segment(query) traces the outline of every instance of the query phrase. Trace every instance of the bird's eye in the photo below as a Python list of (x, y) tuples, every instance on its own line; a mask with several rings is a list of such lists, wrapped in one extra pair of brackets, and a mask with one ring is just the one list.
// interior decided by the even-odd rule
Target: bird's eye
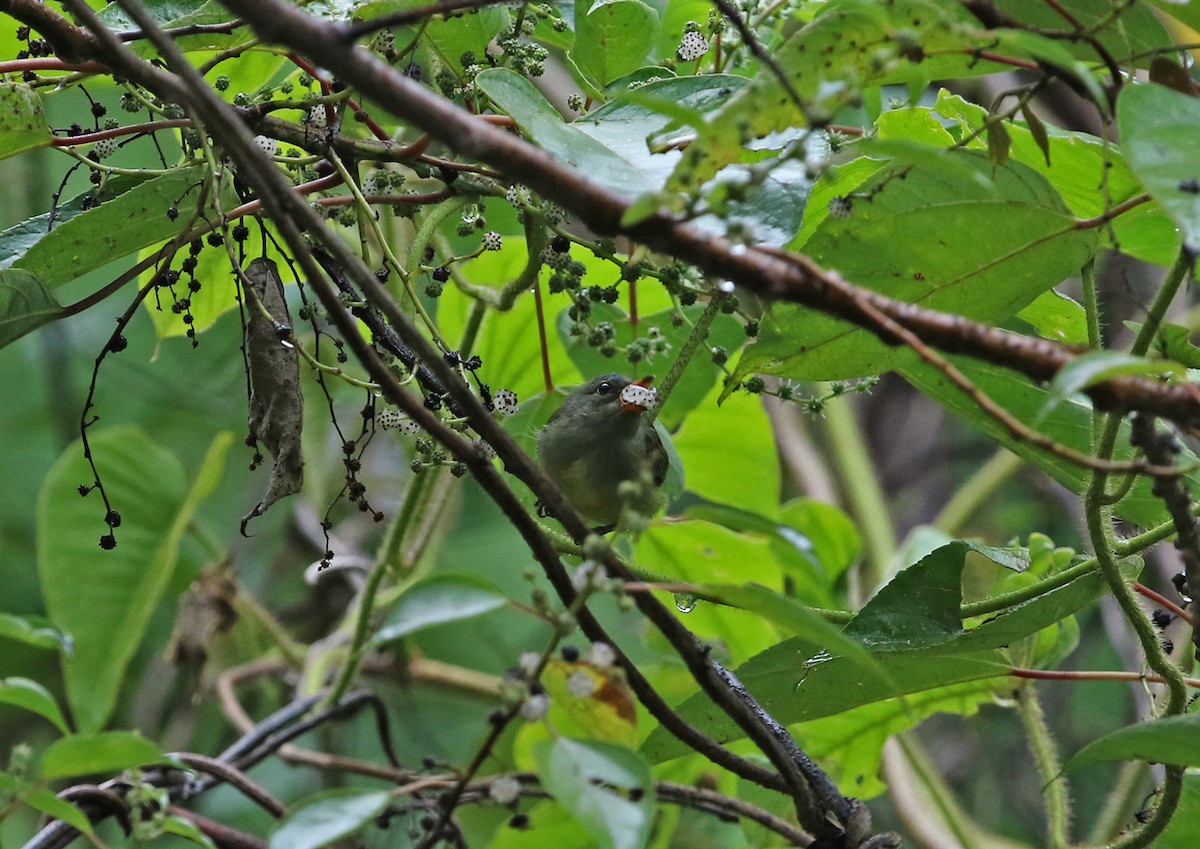
[(605, 381), (599, 384), (596, 389), (596, 393), (599, 395), (604, 396), (608, 395), (612, 389), (612, 383)]

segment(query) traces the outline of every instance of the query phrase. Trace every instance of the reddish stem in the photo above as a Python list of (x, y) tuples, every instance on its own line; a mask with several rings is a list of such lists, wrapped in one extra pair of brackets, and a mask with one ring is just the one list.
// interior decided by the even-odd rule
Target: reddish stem
[(1186, 611), (1175, 603), (1153, 590), (1138, 582), (1133, 582), (1132, 587), (1136, 592), (1163, 608), (1190, 625), (1194, 627), (1195, 623), (1191, 614)]
[(542, 368), (545, 391), (550, 394), (554, 389), (550, 368), (546, 327), (540, 284), (536, 283), (533, 288), (540, 346)]

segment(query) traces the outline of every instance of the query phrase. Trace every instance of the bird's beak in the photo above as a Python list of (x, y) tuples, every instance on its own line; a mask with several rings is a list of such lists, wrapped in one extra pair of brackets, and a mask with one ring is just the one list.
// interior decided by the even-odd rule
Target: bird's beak
[[(620, 409), (625, 412), (641, 414), (651, 407), (654, 402), (646, 403), (640, 403), (636, 401), (627, 400), (624, 390), (619, 399)], [(631, 383), (627, 389), (634, 386), (642, 387), (647, 390), (657, 398), (657, 395), (651, 387), (654, 378), (653, 374), (642, 378)]]

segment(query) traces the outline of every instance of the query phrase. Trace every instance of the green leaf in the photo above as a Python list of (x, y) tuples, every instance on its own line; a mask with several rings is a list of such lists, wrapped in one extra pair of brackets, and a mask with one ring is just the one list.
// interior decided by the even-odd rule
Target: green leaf
[[(1145, 191), (1119, 150), (1108, 141), (1084, 132), (1070, 132), (1047, 126), (1050, 159), (1049, 163), (1034, 130), (1014, 123), (1007, 127), (1012, 140), (1011, 157), (1044, 176), (1059, 193), (1074, 215), (1082, 219), (1093, 219), (1105, 213), (1114, 206), (1142, 195)], [(1123, 213), (1098, 230), (1104, 244), (1129, 255), (1154, 263), (1168, 265), (1173, 262), (1179, 247), (1174, 224), (1157, 203), (1143, 203)], [(933, 114), (956, 122), (964, 134), (972, 133), (984, 126), (988, 115), (981, 108), (943, 90), (939, 92)], [(1096, 192), (1096, 185), (1105, 185), (1105, 192)]]
[(1146, 84), (1125, 86), (1118, 103), (1118, 124), (1128, 164), (1146, 189), (1162, 206), (1183, 232), (1185, 246), (1192, 252), (1200, 251), (1200, 151), (1195, 147), (1193, 130), (1200, 118), (1200, 101), (1158, 85)]
[(73, 649), (73, 642), (70, 636), (55, 628), (41, 617), (26, 617), (0, 612), (0, 637), (17, 641), (37, 648), (61, 650), (69, 654)]
[(571, 169), (587, 174), (590, 179), (606, 188), (626, 196), (635, 196), (647, 187), (649, 178), (628, 161), (573, 125), (564, 123), (561, 115), (527, 79), (508, 69), (495, 68), (482, 71), (476, 78), (476, 86), (489, 97), (497, 108), (511, 116), (523, 132), (534, 142)]
[(165, 818), (162, 823), (162, 829), (164, 833), (172, 834), (209, 849), (216, 849), (216, 846), (210, 838), (202, 832), (195, 822), (182, 816), (170, 815)]
[(71, 281), (88, 271), (171, 237), (179, 231), (179, 224), (166, 216), (167, 208), (180, 204), (182, 216), (188, 215), (186, 204), (179, 199), (204, 178), (205, 168), (200, 165), (174, 170), (144, 182), (101, 204), (59, 224), (30, 247), (13, 265), (30, 271), (52, 289)]
[(1072, 771), (1082, 766), (1109, 761), (1140, 760), (1182, 766), (1200, 766), (1200, 713), (1178, 716), (1169, 716), (1125, 727), (1094, 741), (1075, 754), (1064, 767), (1065, 771)]
[(924, 648), (952, 641), (961, 631), (961, 577), (967, 546), (958, 541), (935, 550), (917, 563), (900, 572), (872, 598), (846, 627), (845, 633), (868, 648), (875, 650), (897, 648)]
[(1190, 328), (1175, 324), (1165, 323), (1159, 326), (1159, 332), (1155, 342), (1155, 347), (1168, 359), (1173, 360), (1189, 368), (1200, 368), (1200, 348), (1190, 341)]
[(474, 10), (468, 14), (442, 20), (430, 18), (424, 28), (424, 38), (433, 46), (443, 63), (458, 73), (464, 69), (460, 58), (467, 52), (473, 52), (479, 64), (485, 65), (489, 42), (504, 30), (511, 27), (511, 16), (508, 8), (497, 4)]
[(92, 834), (93, 830), (90, 820), (80, 809), (46, 789), (27, 782), (6, 773), (0, 772), (0, 796), (12, 795), (28, 806), (52, 819), (60, 820), (85, 834)]
[(758, 614), (777, 625), (791, 636), (801, 637), (812, 643), (821, 645), (830, 651), (857, 663), (870, 674), (886, 676), (886, 670), (864, 646), (809, 607), (792, 598), (756, 583), (749, 582), (738, 584), (699, 584), (696, 589), (699, 595)]
[(190, 493), (179, 461), (138, 428), (125, 427), (91, 433), (91, 449), (113, 507), (122, 515), (115, 550), (103, 551), (96, 544), (105, 531), (103, 506), (96, 494), (81, 499), (77, 488), (93, 480), (79, 443), (71, 445), (48, 472), (37, 502), (38, 570), (50, 619), (75, 638), (75, 654), (63, 661), (68, 704), (82, 732), (99, 731), (109, 716), (131, 660), (177, 562), (181, 539), (199, 503), (211, 490), (220, 475), (233, 434), (223, 432), (214, 440)]
[[(655, 814), (655, 787), (647, 762), (636, 753), (615, 745), (593, 741), (588, 742), (561, 738), (542, 744), (534, 750), (538, 774), (542, 785), (560, 804), (580, 821), (602, 849), (642, 849), (648, 841)], [(636, 801), (630, 796), (636, 792)]]
[[(1017, 161), (997, 168), (981, 153), (961, 151), (953, 156), (966, 170), (912, 169), (901, 180), (891, 171), (877, 172), (855, 191), (871, 199), (852, 201), (849, 217), (826, 217), (802, 248), (823, 266), (837, 269), (847, 280), (896, 299), (990, 323), (1014, 314), (1079, 269), (1096, 249), (1095, 233), (1074, 229), (1074, 218), (1048, 181)], [(776, 303), (764, 315), (758, 340), (745, 350), (734, 375), (764, 373), (802, 379), (833, 380), (882, 372), (917, 358), (908, 348), (886, 345), (875, 336), (844, 321), (801, 305)], [(971, 232), (970, 240), (956, 237)]]
[[(1153, 842), (1154, 849), (1191, 849), (1200, 843), (1200, 774), (1189, 772), (1182, 776), (1183, 789), (1180, 801), (1174, 815), (1164, 830)], [(1195, 9), (1195, 14), (1200, 15), (1200, 9)]]
[(19, 269), (0, 269), (0, 349), (24, 335), (57, 318), (62, 309), (47, 287), (35, 274)]
[(0, 87), (0, 160), (9, 157), (50, 144), (52, 137), (47, 123), (41, 98), (28, 85), (13, 83), (2, 83)]
[[(92, 192), (86, 192), (59, 203), (53, 212), (32, 217), (9, 228), (0, 233), (0, 269), (9, 268), (51, 231), (94, 207), (94, 197)], [(115, 175), (105, 182), (99, 193), (99, 200), (103, 204), (145, 183), (151, 178), (146, 175), (139, 173), (130, 175)]]
[(842, 713), (795, 725), (790, 729), (805, 753), (818, 762), (840, 788), (852, 788), (856, 798), (868, 799), (881, 795), (888, 789), (883, 779), (882, 761), (884, 744), (894, 735), (917, 726), (926, 718), (941, 713), (970, 716), (978, 712), (980, 706), (995, 703), (996, 683), (989, 678), (941, 687), (918, 693), (861, 706)]
[(1086, 346), (1089, 342), (1086, 314), (1082, 306), (1070, 298), (1052, 289), (1041, 294), (1032, 302), (1018, 313), (1018, 317), (1032, 326), (1039, 336), (1073, 346)]
[(351, 788), (337, 788), (312, 795), (298, 802), (272, 831), (268, 841), (268, 849), (319, 849), (343, 838), (361, 831), (372, 824), (388, 805), (392, 795), (387, 791), (367, 791)]
[[(1085, 31), (1094, 31), (1100, 42), (1118, 62), (1124, 64), (1132, 54), (1139, 54), (1139, 64), (1148, 64), (1148, 55), (1170, 46), (1172, 42), (1165, 28), (1152, 11), (1143, 4), (1114, 5), (1110, 3), (1099, 3), (1092, 0), (1060, 0), (1061, 5)], [(1031, 30), (1058, 30), (1070, 28), (1062, 15), (1042, 0), (997, 0), (996, 5), (1000, 12), (1016, 19)], [(1095, 49), (1081, 39), (1054, 43), (1066, 54), (1093, 63), (1097, 60)], [(1010, 33), (1004, 29), (996, 31), (997, 35)]]
[[(780, 570), (772, 557), (769, 541), (761, 536), (738, 533), (705, 521), (684, 521), (665, 524), (654, 524), (637, 540), (633, 561), (652, 574), (665, 576), (670, 580), (695, 584), (755, 582), (778, 589), (783, 584)], [(721, 641), (731, 657), (739, 663), (779, 641), (779, 631), (767, 619), (753, 612), (712, 603), (700, 603), (686, 616), (689, 629), (705, 638)]]
[(657, 12), (638, 0), (575, 0), (575, 25), (576, 37), (569, 54), (578, 69), (601, 88), (640, 67), (656, 38), (659, 22)]
[(1049, 387), (1046, 404), (1043, 408), (1043, 415), (1056, 405), (1091, 386), (1116, 377), (1128, 375), (1148, 375), (1159, 376), (1172, 371), (1179, 377), (1184, 371), (1180, 366), (1160, 360), (1152, 360), (1118, 351), (1098, 350), (1082, 354), (1074, 358), (1056, 373)]
[(56, 741), (47, 748), (42, 758), (42, 778), (47, 781), (71, 777), (90, 775), (110, 775), (130, 768), (171, 762), (153, 742), (134, 732), (112, 731), (91, 735), (69, 736)]
[(777, 67), (782, 69), (799, 105), (771, 69), (761, 68), (750, 86), (731, 97), (727, 105), (712, 116), (710, 130), (686, 150), (672, 177), (671, 187), (687, 191), (698, 188), (728, 163), (739, 161), (746, 141), (776, 132), (828, 121), (839, 109), (856, 101), (863, 89), (887, 83), (921, 86), (933, 79), (987, 73), (998, 66), (968, 58), (971, 45), (986, 49), (995, 40), (956, 4), (939, 3), (934, 0), (845, 0), (821, 5), (811, 23), (791, 33), (771, 54)]
[[(879, 658), (889, 677), (862, 676), (853, 661), (820, 653), (820, 646), (797, 637), (769, 648), (736, 669), (736, 675), (769, 714), (784, 725), (842, 714), (856, 707), (960, 683), (1008, 676), (1011, 667), (998, 651), (947, 653), (937, 648), (906, 652), (888, 652)], [(676, 709), (682, 717), (723, 744), (744, 738), (744, 733), (702, 693), (697, 693)], [(663, 729), (657, 727), (642, 746), (642, 751), (655, 763), (691, 752)]]
[(69, 734), (70, 730), (57, 702), (51, 693), (38, 683), (30, 679), (18, 677), (11, 677), (0, 680), (0, 703), (10, 704), (38, 714), (49, 721), (65, 734)]
[(674, 439), (687, 477), (687, 490), (717, 503), (730, 504), (769, 517), (777, 516), (780, 502), (781, 474), (770, 423), (758, 397), (742, 392), (727, 399), (719, 408), (715, 402), (721, 387), (714, 387), (707, 397), (690, 412)]
[[(1047, 414), (1039, 419), (1047, 398), (1046, 390), (1010, 370), (962, 357), (952, 357), (948, 359), (983, 392), (998, 402), (1021, 422), (1051, 437), (1057, 443), (1086, 453), (1092, 448), (1092, 410), (1089, 404), (1073, 399), (1057, 405)], [(1076, 464), (1031, 445), (1027, 440), (1014, 439), (1010, 432), (935, 369), (923, 363), (904, 367), (902, 374), (914, 387), (1073, 491), (1079, 492), (1086, 488), (1089, 472)], [(1151, 492), (1144, 478), (1135, 483), (1127, 496), (1114, 509), (1119, 517), (1142, 527), (1150, 527), (1170, 519), (1161, 502)], [(1133, 455), (1128, 442), (1128, 428), (1123, 425), (1114, 459), (1127, 460)], [(1178, 460), (1185, 465), (1196, 462), (1194, 453), (1186, 449)], [(1184, 477), (1194, 487), (1200, 484), (1200, 475), (1194, 472)]]
[(577, 120), (571, 125), (600, 143), (636, 167), (648, 180), (641, 190), (645, 192), (663, 187), (682, 154), (669, 148), (695, 134), (690, 124), (700, 124), (699, 131), (704, 131), (704, 117), (720, 108), (730, 97), (750, 83), (746, 78), (722, 74), (682, 77), (652, 82), (633, 91), (623, 92), (614, 99)]
[(479, 577), (467, 574), (439, 574), (423, 579), (404, 591), (373, 638), (373, 645), (385, 645), (430, 626), (473, 618), (505, 606), (509, 601), (498, 587)]

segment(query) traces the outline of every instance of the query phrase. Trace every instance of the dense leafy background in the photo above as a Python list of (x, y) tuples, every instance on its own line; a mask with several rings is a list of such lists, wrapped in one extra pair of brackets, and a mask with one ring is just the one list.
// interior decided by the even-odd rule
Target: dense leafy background
[[(662, 597), (848, 794), (870, 800), (877, 825), (929, 844), (929, 827), (973, 846), (1043, 844), (1043, 789), (1068, 784), (1075, 797), (1071, 839), (1101, 843), (1128, 825), (1161, 774), (1146, 762), (1198, 763), (1192, 714), (1151, 721), (1162, 695), (1113, 680), (1032, 685), (1013, 670), (1145, 669), (1081, 522), (1091, 471), (1018, 438), (916, 353), (807, 306), (762, 303), (744, 291), (712, 317), (717, 287), (672, 259), (595, 236), (525, 189), (486, 173), (457, 179), (453, 196), (417, 207), (383, 205), (364, 246), (378, 265), (382, 236), (412, 277), (392, 291), (410, 311), (418, 301), (447, 348), (481, 356), (481, 379), (523, 401), (505, 425), (528, 450), (565, 388), (608, 370), (665, 375), (680, 356), (691, 357), (661, 416), (687, 477), (671, 516), (617, 545), (645, 573), (692, 590)], [(134, 285), (63, 321), (57, 310), (102, 289), (181, 231), (210, 167), (174, 129), (119, 146), (98, 190), (52, 142), (51, 127), (93, 126), (90, 100), (126, 124), (120, 85), (102, 74), (60, 89), (10, 73), (0, 81), (0, 380), (5, 486), (0, 491), (0, 743), (11, 755), (0, 788), (0, 844), (22, 845), (40, 811), (87, 829), (79, 811), (49, 794), (75, 779), (144, 765), (175, 749), (216, 754), (237, 735), (211, 694), (220, 672), (266, 657), (293, 674), (257, 678), (237, 691), (255, 720), (337, 677), (357, 622), (356, 581), (337, 570), (314, 579), (328, 514), (335, 555), (371, 563), (396, 525), (413, 556), (381, 587), (369, 646), (398, 662), (363, 679), (384, 698), (401, 761), (461, 768), (474, 756), (504, 695), (499, 677), (563, 637), (535, 610), (552, 596), (519, 535), (477, 486), (426, 464), (413, 436), (382, 431), (363, 453), (361, 479), (382, 525), (343, 500), (342, 440), (362, 427), (363, 389), (304, 370), (306, 489), (238, 534), (239, 521), (260, 499), (267, 471), (247, 472), (241, 316), (225, 247), (202, 248), (189, 307), (175, 311), (164, 289), (148, 297), (123, 329), (129, 347), (105, 358), (96, 378), (90, 448), (121, 522), (115, 552), (97, 548), (104, 518), (77, 435), (95, 364)], [(1181, 296), (1148, 351), (1124, 357), (1168, 268), (1200, 238), (1195, 84), (1165, 70), (1200, 20), (1192, 4), (997, 2), (1014, 24), (989, 30), (960, 5), (920, 0), (772, 4), (747, 10), (771, 69), (697, 0), (619, 1), (485, 9), (392, 31), (395, 49), (372, 43), (394, 65), (420, 67), (422, 83), (474, 109), (507, 118), (523, 137), (629, 202), (628, 224), (666, 208), (734, 241), (798, 250), (867, 290), (1054, 342), (1112, 347), (1042, 386), (999, 364), (953, 357), (952, 363), (1021, 422), (1082, 453), (1094, 450), (1100, 421), (1079, 390), (1119, 373), (1183, 376), (1198, 366), (1190, 293)], [(513, 811), (491, 800), (460, 809), (470, 846), (775, 846), (783, 839), (748, 821), (724, 822), (666, 801), (660, 782), (700, 785), (789, 816), (787, 802), (714, 767), (660, 728), (610, 671), (553, 651), (540, 681), (552, 698), (548, 718), (508, 727), (480, 774), (528, 772), (550, 796), (519, 802), (533, 829), (507, 826)], [(387, 783), (265, 761), (252, 776), (290, 807), (279, 823), (226, 787), (203, 796), (195, 809), (282, 846), (320, 846), (357, 832), (374, 845), (402, 845), (421, 817), (399, 816), (385, 834), (372, 826), (388, 802)], [(689, 722), (740, 752), (752, 752), (742, 733), (702, 694), (663, 639), (608, 592), (590, 602), (633, 660)], [(278, 51), (251, 49), (245, 28), (180, 39), (196, 65), (229, 51), (208, 80), (238, 105), (320, 94)], [(167, 650), (185, 589), (221, 563), (236, 577), (238, 624), (209, 643), (206, 665), (175, 664)], [(1110, 509), (1127, 532), (1161, 527), (1159, 537), (1114, 546), (1120, 572), (1173, 597), (1174, 553), (1149, 546), (1170, 534), (1165, 506), (1139, 478)], [(300, 739), (309, 747), (383, 763), (372, 720), (358, 716)], [(1023, 736), (1038, 698), (1069, 774), (1036, 766)], [(1200, 785), (1186, 774), (1180, 808), (1156, 846), (1194, 846)], [(232, 20), (216, 2), (145, 3), (164, 26)], [(415, 3), (307, 3), (306, 11), (331, 20), (368, 19)], [(417, 193), (441, 190), (446, 171), (415, 160), (389, 170)], [(287, 264), (270, 228), (254, 226), (246, 250)], [(186, 819), (164, 822), (159, 842), (203, 841)], [(1106, 60), (1139, 71), (1110, 103)], [(699, 30), (709, 49), (699, 61), (676, 54), (686, 29)], [(240, 203), (228, 182), (207, 197), (204, 216)], [(406, 143), (420, 135), (367, 103), (369, 115)], [(372, 212), (362, 208), (335, 221), (352, 244)], [(0, 60), (28, 47), (0, 17)], [(1170, 626), (1180, 668), (1190, 672), (1189, 634)], [(332, 364), (331, 341), (301, 330), (301, 343)], [(277, 114), (313, 134), (301, 102)], [(886, 375), (869, 395), (836, 381)], [(521, 19), (532, 27), (523, 43), (497, 48)], [(504, 236), (500, 250), (480, 251), (482, 229)], [(118, 8), (103, 16), (117, 30), (132, 26)], [(1133, 456), (1123, 427), (1114, 454)], [(693, 328), (713, 319), (692, 351)]]

